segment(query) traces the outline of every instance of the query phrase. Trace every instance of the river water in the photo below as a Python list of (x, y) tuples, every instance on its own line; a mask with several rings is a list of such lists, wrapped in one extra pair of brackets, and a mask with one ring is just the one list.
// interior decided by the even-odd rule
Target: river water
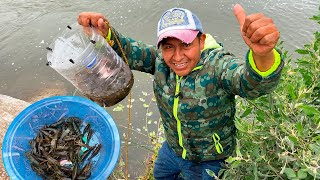
[[(120, 32), (135, 39), (154, 45), (156, 41), (156, 28), (158, 19), (164, 10), (177, 6), (186, 8), (191, 10), (200, 18), (205, 32), (214, 36), (216, 40), (223, 43), (225, 47), (239, 57), (244, 57), (246, 52), (247, 48), (240, 35), (238, 23), (233, 15), (232, 6), (236, 3), (240, 3), (248, 14), (261, 12), (273, 18), (281, 33), (281, 39), (284, 43), (284, 47), (291, 53), (310, 41), (315, 30), (319, 30), (319, 25), (307, 18), (318, 13), (319, 0), (268, 0), (264, 1), (242, 0), (219, 0), (215, 1), (195, 0), (176, 1), (168, 0), (136, 0), (132, 1), (120, 0), (80, 0), (76, 1), (66, 0), (1, 0), (0, 7), (0, 93), (31, 102), (49, 95), (69, 95), (78, 94), (73, 86), (55, 71), (46, 65), (46, 48), (57, 35), (68, 25), (75, 23), (78, 13), (85, 11), (93, 11), (105, 14), (111, 24)], [(132, 92), (134, 102), (131, 112), (131, 126), (132, 130), (129, 153), (130, 174), (132, 178), (143, 174), (145, 166), (144, 161), (148, 152), (143, 146), (148, 145), (149, 133), (157, 129), (159, 117), (156, 106), (152, 100), (152, 77), (142, 73), (134, 72), (135, 82)], [(121, 111), (113, 111), (116, 106), (107, 109), (118, 125), (123, 142), (126, 131), (128, 112), (126, 108), (128, 103), (126, 99), (119, 103), (126, 107)], [(122, 150), (126, 147), (122, 143)]]

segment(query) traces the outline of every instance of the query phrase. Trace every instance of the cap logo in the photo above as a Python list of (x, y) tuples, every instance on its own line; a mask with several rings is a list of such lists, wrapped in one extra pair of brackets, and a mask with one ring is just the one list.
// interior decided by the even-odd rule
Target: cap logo
[(168, 37), (173, 37), (181, 40), (185, 42), (191, 42), (193, 39), (197, 34), (199, 32), (203, 33), (202, 26), (200, 21), (197, 16), (190, 11), (186, 9), (180, 8), (173, 8), (166, 11), (165, 11), (158, 22), (157, 31), (157, 35), (158, 39), (157, 44), (158, 47), (160, 41), (165, 38)]
[(172, 12), (168, 11), (165, 13), (161, 19), (159, 30), (162, 30), (168, 27), (175, 25), (181, 26), (186, 25), (190, 24), (189, 23), (187, 14), (183, 11), (178, 9), (174, 9)]

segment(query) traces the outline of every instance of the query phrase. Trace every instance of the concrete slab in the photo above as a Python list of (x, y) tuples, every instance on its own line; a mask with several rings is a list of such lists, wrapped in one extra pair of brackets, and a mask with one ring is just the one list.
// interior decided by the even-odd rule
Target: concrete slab
[(31, 104), (29, 103), (21, 100), (8, 96), (0, 94), (0, 143), (1, 147), (0, 160), (0, 179), (3, 180), (8, 180), (10, 179), (5, 171), (2, 160), (2, 147), (3, 139), (8, 127), (16, 115), (17, 115), (24, 109)]

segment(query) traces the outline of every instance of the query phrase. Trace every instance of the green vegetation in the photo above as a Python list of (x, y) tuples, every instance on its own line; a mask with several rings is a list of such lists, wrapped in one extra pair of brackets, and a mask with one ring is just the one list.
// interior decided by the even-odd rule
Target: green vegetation
[[(226, 169), (219, 172), (223, 179), (320, 179), (320, 32), (316, 31), (314, 42), (304, 45), (303, 49), (295, 50), (301, 57), (292, 62), (286, 51), (283, 53), (286, 60), (286, 65), (283, 71), (281, 80), (275, 92), (254, 100), (237, 99), (237, 113), (235, 123), (238, 130), (237, 139), (237, 148), (234, 156), (227, 159), (228, 164)], [(316, 20), (320, 25), (320, 14), (309, 19)]]

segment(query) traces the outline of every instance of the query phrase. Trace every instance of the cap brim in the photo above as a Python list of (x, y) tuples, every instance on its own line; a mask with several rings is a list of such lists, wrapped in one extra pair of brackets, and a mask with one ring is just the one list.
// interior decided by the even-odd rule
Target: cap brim
[(157, 43), (157, 47), (159, 48), (159, 43), (164, 39), (170, 37), (176, 38), (180, 40), (185, 43), (191, 43), (196, 37), (199, 32), (200, 31), (194, 30), (183, 29), (179, 30), (180, 29), (176, 30), (170, 30), (163, 33), (159, 36)]

